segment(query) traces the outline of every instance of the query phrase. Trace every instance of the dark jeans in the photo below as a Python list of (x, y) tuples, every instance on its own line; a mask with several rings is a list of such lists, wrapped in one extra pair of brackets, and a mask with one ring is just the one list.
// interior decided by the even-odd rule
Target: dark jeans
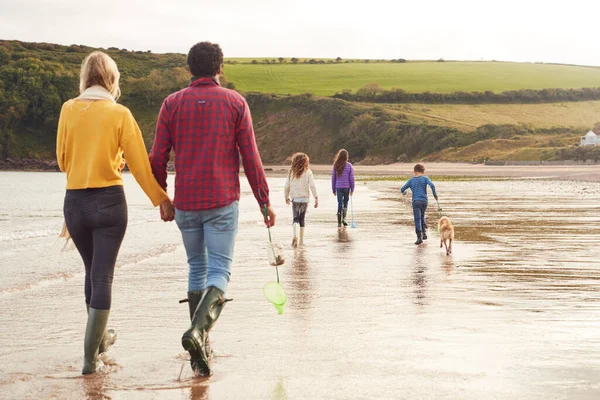
[(111, 293), (114, 269), (118, 253), (126, 230), (128, 217), (126, 200), (122, 186), (113, 186), (105, 188), (101, 188), (74, 190), (67, 190), (64, 205), (64, 213), (66, 224), (73, 241), (83, 260), (85, 268), (85, 300), (92, 308), (102, 310), (109, 310), (111, 305)]
[(338, 209), (337, 214), (341, 214), (343, 209), (347, 209), (350, 196), (350, 188), (340, 188), (336, 189), (338, 204)]
[(426, 231), (427, 227), (425, 213), (428, 205), (427, 201), (417, 200), (412, 202), (413, 206), (414, 218), (415, 227), (417, 232)]
[(293, 223), (298, 223), (300, 227), (305, 227), (305, 218), (308, 207), (308, 203), (294, 202), (292, 202), (293, 216)]

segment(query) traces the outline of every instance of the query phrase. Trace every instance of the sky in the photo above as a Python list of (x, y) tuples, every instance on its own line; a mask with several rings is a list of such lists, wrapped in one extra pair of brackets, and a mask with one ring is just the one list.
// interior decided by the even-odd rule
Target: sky
[(397, 58), (409, 59), (486, 60), (565, 63), (600, 66), (600, 28), (597, 17), (600, 13), (600, 0), (543, 1), (535, 0), (360, 0), (231, 0), (227, 1), (181, 0), (157, 1), (125, 0), (0, 0), (0, 39), (84, 45), (103, 48), (114, 47), (145, 51), (186, 53), (194, 43), (207, 40), (220, 44), (226, 57), (267, 57), (392, 59)]

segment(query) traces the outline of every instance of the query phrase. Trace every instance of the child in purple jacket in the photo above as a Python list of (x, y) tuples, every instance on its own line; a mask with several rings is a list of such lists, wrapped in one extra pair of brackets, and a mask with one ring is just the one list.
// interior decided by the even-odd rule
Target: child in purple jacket
[(353, 194), (355, 188), (354, 171), (352, 164), (347, 161), (349, 156), (347, 150), (341, 149), (337, 154), (335, 158), (332, 174), (332, 190), (334, 195), (337, 195), (338, 204), (337, 215), (338, 227), (349, 225), (345, 221), (347, 215), (347, 211), (349, 199)]

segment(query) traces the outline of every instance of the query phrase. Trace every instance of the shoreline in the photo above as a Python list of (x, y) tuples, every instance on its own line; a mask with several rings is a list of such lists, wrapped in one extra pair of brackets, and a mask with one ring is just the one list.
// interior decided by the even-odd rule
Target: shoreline
[[(567, 165), (497, 166), (477, 164), (438, 162), (424, 163), (426, 170), (426, 174), (431, 176), (484, 178), (527, 179), (546, 179), (569, 180), (593, 182), (600, 182), (600, 165)], [(367, 177), (376, 177), (387, 178), (412, 176), (414, 163), (397, 163), (385, 165), (354, 165), (356, 178)], [(270, 176), (286, 175), (289, 167), (282, 165), (264, 166)], [(315, 175), (331, 175), (331, 165), (311, 165), (311, 169)]]
[[(600, 165), (492, 165), (442, 162), (424, 163), (426, 170), (426, 174), (433, 176), (456, 177), (522, 179), (530, 178), (541, 179), (573, 180), (577, 181), (600, 182)], [(414, 163), (396, 163), (384, 165), (354, 165), (357, 178), (366, 177), (375, 177), (386, 178), (411, 176)], [(0, 161), (0, 171), (23, 172), (60, 172), (56, 161), (32, 160), (9, 160)], [(286, 176), (289, 167), (285, 165), (264, 165), (265, 171), (270, 176)], [(315, 175), (328, 176), (331, 172), (331, 165), (315, 164), (310, 166)], [(172, 166), (168, 172), (173, 173)]]
[(5, 160), (0, 160), (0, 171), (30, 172), (60, 172), (57, 161), (55, 160), (24, 159), (21, 160), (7, 159)]

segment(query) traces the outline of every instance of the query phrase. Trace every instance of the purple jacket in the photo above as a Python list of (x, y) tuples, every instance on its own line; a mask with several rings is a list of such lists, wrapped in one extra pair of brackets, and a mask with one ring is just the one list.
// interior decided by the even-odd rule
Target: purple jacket
[(342, 174), (338, 177), (334, 168), (332, 174), (332, 191), (336, 193), (336, 189), (341, 189), (350, 188), (353, 193), (355, 188), (354, 170), (352, 164), (347, 162), (344, 169)]

